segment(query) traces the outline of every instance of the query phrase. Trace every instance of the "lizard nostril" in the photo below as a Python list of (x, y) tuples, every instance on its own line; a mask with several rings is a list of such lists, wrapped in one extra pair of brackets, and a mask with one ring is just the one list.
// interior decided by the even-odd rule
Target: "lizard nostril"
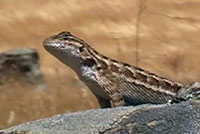
[(61, 45), (60, 48), (65, 48), (65, 46)]

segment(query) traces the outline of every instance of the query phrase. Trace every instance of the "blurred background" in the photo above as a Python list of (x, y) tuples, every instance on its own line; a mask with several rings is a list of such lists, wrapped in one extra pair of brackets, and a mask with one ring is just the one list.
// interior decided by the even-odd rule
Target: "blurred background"
[(34, 48), (38, 51), (40, 56), (41, 70), (44, 76), (47, 86), (45, 89), (38, 89), (29, 85), (17, 84), (13, 81), (9, 83), (9, 86), (0, 86), (0, 129), (5, 128), (28, 121), (48, 117), (57, 114), (96, 108), (99, 107), (95, 98), (83, 83), (80, 82), (74, 72), (44, 50), (42, 43), (45, 38), (63, 31), (69, 31), (87, 42), (99, 52), (109, 57), (137, 66), (167, 78), (184, 83), (189, 83), (195, 81), (200, 81), (200, 14), (200, 0), (180, 0), (182, 1), (172, 0), (168, 1), (164, 0), (117, 0), (113, 1), (103, 0), (37, 0), (0, 0), (0, 52), (18, 48), (25, 48), (27, 47)]

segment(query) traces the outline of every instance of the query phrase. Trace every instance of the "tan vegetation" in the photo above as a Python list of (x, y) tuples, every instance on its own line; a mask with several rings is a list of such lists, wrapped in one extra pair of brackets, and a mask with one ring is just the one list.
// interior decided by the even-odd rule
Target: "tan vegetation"
[(137, 64), (141, 67), (153, 72), (171, 79), (186, 83), (194, 81), (199, 81), (200, 77), (200, 72), (199, 68), (200, 62), (200, 18), (199, 14), (200, 8), (200, 0), (183, 0), (179, 1), (175, 0), (168, 1), (160, 0), (130, 0), (126, 1), (118, 0), (113, 1), (103, 0), (52, 0), (0, 0), (0, 51), (3, 51), (15, 48), (30, 47), (35, 48), (39, 51), (41, 59), (41, 68), (49, 85), (50, 90), (46, 91), (40, 91), (39, 89), (31, 90), (29, 86), (23, 86), (12, 83), (8, 87), (0, 88), (0, 128), (4, 128), (27, 121), (45, 117), (60, 113), (96, 108), (98, 106), (96, 100), (85, 86), (80, 82), (72, 71), (45, 51), (42, 45), (43, 40), (49, 36), (65, 30), (69, 31), (85, 40), (100, 52), (110, 57), (132, 64)]

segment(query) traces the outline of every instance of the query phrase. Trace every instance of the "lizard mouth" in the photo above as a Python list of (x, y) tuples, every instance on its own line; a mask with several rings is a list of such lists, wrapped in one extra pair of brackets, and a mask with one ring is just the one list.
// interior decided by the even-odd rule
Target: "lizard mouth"
[(46, 50), (51, 54), (58, 58), (59, 59), (63, 57), (64, 54), (66, 59), (67, 56), (68, 58), (68, 54), (66, 50), (66, 46), (61, 42), (58, 40), (53, 39), (56, 37), (52, 36), (44, 40), (43, 45)]
[(43, 45), (45, 49), (49, 52), (50, 50), (54, 48), (49, 38), (48, 38), (44, 40)]
[(44, 47), (53, 46), (50, 44), (54, 43), (52, 42), (53, 36), (50, 36), (52, 37), (47, 37), (49, 38), (45, 39), (43, 43)]
[(56, 48), (60, 48), (58, 47), (62, 45), (61, 44), (55, 40), (53, 40), (57, 37), (55, 36), (50, 36), (52, 37), (48, 37), (48, 38), (44, 40), (43, 45), (46, 50), (54, 49), (55, 52)]
[(57, 48), (59, 44), (54, 41), (53, 42), (51, 37), (46, 39), (45, 39), (43, 43), (44, 48), (50, 53), (53, 54), (53, 52), (57, 51)]

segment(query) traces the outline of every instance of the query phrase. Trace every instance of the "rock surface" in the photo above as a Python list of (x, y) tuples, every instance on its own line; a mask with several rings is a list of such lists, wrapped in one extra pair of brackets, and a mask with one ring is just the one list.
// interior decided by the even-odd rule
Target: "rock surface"
[(7, 83), (9, 84), (12, 81), (21, 81), (26, 82), (31, 84), (35, 84), (39, 86), (44, 85), (44, 81), (42, 73), (40, 71), (39, 55), (35, 49), (29, 48), (23, 48), (21, 49), (15, 49), (5, 52), (0, 53), (0, 84), (3, 85)]
[(30, 122), (26, 123), (0, 131), (0, 134), (162, 134), (198, 134), (200, 129), (200, 102), (196, 101), (186, 101), (177, 104), (169, 105), (145, 105), (134, 107), (122, 107), (110, 109), (99, 109), (79, 112), (67, 114), (62, 114), (58, 115), (48, 118)]

